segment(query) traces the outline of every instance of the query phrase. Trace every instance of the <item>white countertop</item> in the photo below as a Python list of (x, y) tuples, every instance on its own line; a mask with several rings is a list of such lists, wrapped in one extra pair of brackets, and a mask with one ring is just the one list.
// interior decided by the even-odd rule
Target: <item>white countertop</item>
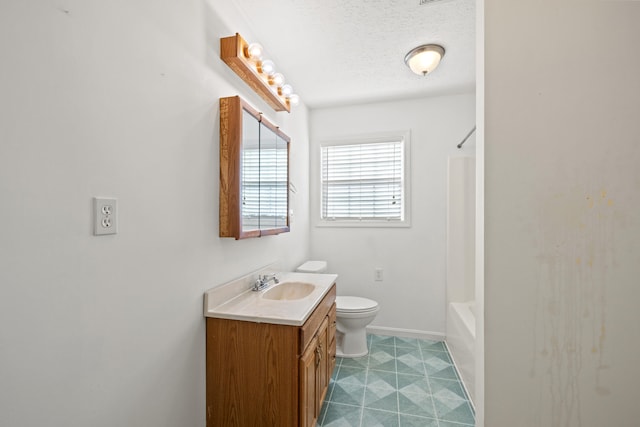
[(261, 297), (265, 292), (277, 285), (272, 284), (264, 290), (253, 292), (250, 288), (255, 279), (251, 275), (209, 290), (205, 294), (204, 316), (208, 317), (257, 322), (299, 326), (303, 325), (307, 319), (335, 282), (338, 276), (334, 274), (317, 274), (293, 272), (282, 272), (277, 274), (280, 284), (288, 282), (301, 282), (313, 284), (315, 288), (308, 296), (295, 300), (272, 300)]

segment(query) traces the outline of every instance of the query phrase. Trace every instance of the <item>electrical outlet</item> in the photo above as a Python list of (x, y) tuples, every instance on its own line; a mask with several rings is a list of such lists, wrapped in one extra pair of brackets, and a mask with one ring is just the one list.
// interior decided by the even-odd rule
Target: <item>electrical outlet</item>
[(100, 235), (117, 234), (117, 200), (112, 198), (94, 198), (94, 235)]
[(375, 282), (376, 281), (383, 281), (383, 269), (381, 268), (376, 268), (374, 271)]

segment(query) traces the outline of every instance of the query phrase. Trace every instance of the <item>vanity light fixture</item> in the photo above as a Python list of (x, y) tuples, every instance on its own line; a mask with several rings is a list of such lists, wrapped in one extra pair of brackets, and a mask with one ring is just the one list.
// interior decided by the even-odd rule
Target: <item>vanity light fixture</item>
[(416, 74), (425, 76), (433, 71), (437, 67), (445, 53), (444, 47), (434, 44), (428, 44), (419, 46), (413, 49), (406, 55), (404, 60), (408, 67)]
[(220, 55), (222, 60), (242, 79), (276, 111), (285, 111), (290, 112), (290, 106), (299, 104), (299, 96), (293, 92), (291, 85), (285, 84), (285, 77), (277, 71), (274, 62), (268, 59), (263, 59), (264, 52), (262, 46), (257, 43), (249, 44), (237, 33), (233, 36), (220, 39)]

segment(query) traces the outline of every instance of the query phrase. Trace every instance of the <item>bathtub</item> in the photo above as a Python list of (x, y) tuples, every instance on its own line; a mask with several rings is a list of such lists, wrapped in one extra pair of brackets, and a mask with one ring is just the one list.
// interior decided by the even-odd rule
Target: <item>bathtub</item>
[(447, 311), (446, 340), (447, 346), (460, 375), (466, 390), (472, 402), (475, 396), (475, 334), (476, 330), (475, 321), (475, 302), (471, 301), (470, 302), (460, 303), (453, 302), (449, 304)]

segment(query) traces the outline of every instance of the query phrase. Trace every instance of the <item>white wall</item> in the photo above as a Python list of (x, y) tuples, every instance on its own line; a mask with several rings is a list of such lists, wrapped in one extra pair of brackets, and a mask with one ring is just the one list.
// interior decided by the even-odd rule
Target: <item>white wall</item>
[[(338, 294), (363, 296), (378, 300), (381, 308), (372, 326), (393, 331), (443, 336), (445, 329), (445, 280), (447, 157), (461, 152), (455, 147), (474, 125), (474, 94), (457, 95), (315, 110), (311, 112), (311, 223), (312, 258), (328, 260), (330, 271), (339, 274)], [(412, 226), (408, 228), (328, 228), (315, 226), (319, 211), (319, 144), (324, 141), (347, 137), (403, 130), (411, 130), (411, 194)], [(383, 282), (374, 282), (374, 268), (383, 268)], [(467, 150), (471, 149), (474, 141), (470, 140)]]
[(640, 336), (640, 285), (640, 168), (640, 80), (637, 73), (640, 66), (640, 3), (634, 1), (544, 2), (516, 2), (505, 0), (485, 0), (485, 150), (485, 259), (485, 426), (637, 426)]
[[(219, 58), (219, 38), (239, 32), (250, 38), (250, 32), (226, 2), (189, 0), (180, 2), (67, 0), (63, 2), (6, 0), (0, 4), (0, 199), (0, 426), (205, 426), (205, 323), (202, 314), (203, 291), (279, 259), (292, 268), (308, 257), (308, 128), (306, 108), (300, 106), (290, 115), (272, 112)], [(299, 191), (292, 202), (295, 212), (291, 233), (244, 241), (218, 238), (218, 98), (240, 94), (291, 136), (291, 177)], [(119, 203), (119, 235), (92, 237), (92, 196), (115, 196)]]

